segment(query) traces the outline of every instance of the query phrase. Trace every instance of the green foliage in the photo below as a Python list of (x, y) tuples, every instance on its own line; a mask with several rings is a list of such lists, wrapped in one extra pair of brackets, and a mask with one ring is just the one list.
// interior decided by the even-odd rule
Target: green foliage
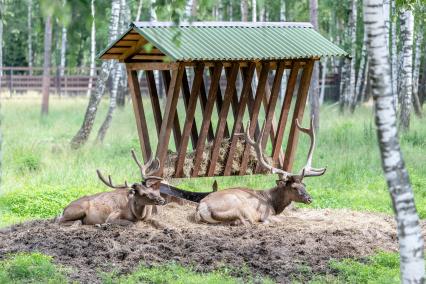
[(48, 283), (52, 284), (57, 283), (66, 283), (67, 281), (64, 274), (65, 270), (54, 265), (51, 257), (38, 253), (20, 253), (9, 257), (4, 260), (0, 261), (0, 283)]
[(115, 274), (104, 274), (103, 284), (122, 284), (145, 283), (160, 284), (164, 283), (175, 284), (193, 284), (202, 283), (211, 284), (222, 283), (226, 284), (249, 283), (275, 283), (266, 278), (254, 278), (250, 277), (247, 279), (243, 279), (235, 278), (229, 275), (229, 271), (225, 269), (207, 273), (198, 273), (190, 268), (186, 268), (174, 263), (165, 265), (149, 267), (141, 266), (129, 275), (119, 276)]
[(29, 148), (23, 147), (21, 148), (16, 148), (13, 154), (14, 164), (15, 165), (18, 172), (22, 174), (26, 174), (27, 172), (36, 171), (40, 169), (42, 164), (41, 161), (41, 157), (39, 153), (35, 148)]

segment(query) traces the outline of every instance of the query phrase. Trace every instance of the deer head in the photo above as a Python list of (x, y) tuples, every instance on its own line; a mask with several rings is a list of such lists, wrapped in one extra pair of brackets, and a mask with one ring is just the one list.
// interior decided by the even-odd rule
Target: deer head
[[(131, 151), (132, 156), (139, 168), (141, 173), (142, 179), (142, 183), (133, 183), (130, 187), (126, 180), (123, 185), (114, 185), (110, 175), (108, 175), (108, 180), (103, 176), (98, 169), (97, 172), (99, 179), (106, 185), (111, 188), (118, 189), (129, 189), (129, 198), (135, 199), (137, 203), (148, 205), (161, 205), (165, 204), (165, 200), (161, 197), (159, 187), (162, 178), (152, 175), (154, 172), (158, 171), (159, 167), (159, 160), (155, 158), (155, 166), (152, 168), (154, 161), (153, 157), (145, 164), (143, 166), (137, 158), (135, 153), (133, 149)], [(149, 172), (146, 171), (150, 168)]]
[(246, 142), (254, 148), (259, 162), (263, 166), (279, 177), (276, 182), (278, 187), (284, 189), (288, 190), (288, 193), (293, 201), (300, 202), (308, 204), (312, 202), (312, 199), (306, 190), (305, 185), (303, 182), (304, 177), (319, 176), (323, 175), (327, 169), (325, 168), (316, 169), (311, 166), (312, 162), (313, 152), (315, 148), (315, 133), (313, 125), (313, 116), (310, 123), (310, 128), (305, 128), (301, 127), (298, 120), (296, 118), (296, 123), (297, 129), (303, 133), (308, 134), (310, 138), (310, 146), (307, 160), (305, 165), (298, 174), (291, 173), (275, 167), (267, 163), (262, 150), (260, 141), (262, 141), (264, 130), (264, 125), (257, 142), (252, 138), (251, 138), (249, 133), (250, 123), (249, 121), (244, 135)]

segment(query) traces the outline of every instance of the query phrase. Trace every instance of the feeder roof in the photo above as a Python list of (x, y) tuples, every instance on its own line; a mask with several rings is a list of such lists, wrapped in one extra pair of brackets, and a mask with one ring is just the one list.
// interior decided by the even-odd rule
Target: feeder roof
[(138, 61), (142, 62), (163, 61), (220, 61), (243, 60), (269, 60), (311, 58), (316, 59), (327, 56), (349, 56), (346, 52), (328, 40), (316, 31), (310, 23), (271, 22), (202, 22), (182, 23), (177, 26), (173, 23), (155, 22), (133, 22), (126, 32), (99, 54), (98, 59), (115, 59), (132, 62)]

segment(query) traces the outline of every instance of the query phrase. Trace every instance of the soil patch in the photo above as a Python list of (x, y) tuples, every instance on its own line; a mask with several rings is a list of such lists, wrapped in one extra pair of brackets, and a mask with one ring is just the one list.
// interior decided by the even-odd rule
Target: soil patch
[[(71, 279), (83, 283), (100, 283), (98, 271), (110, 271), (115, 270), (121, 273), (129, 273), (140, 263), (151, 265), (174, 261), (184, 265), (192, 265), (197, 271), (210, 271), (224, 265), (236, 268), (246, 266), (255, 274), (266, 275), (282, 283), (301, 273), (301, 269), (307, 265), (316, 273), (330, 273), (327, 263), (332, 259), (351, 258), (361, 258), (372, 254), (379, 250), (397, 251), (397, 239), (394, 219), (391, 216), (342, 210), (315, 210), (309, 209), (289, 210), (280, 215), (280, 222), (272, 224), (260, 224), (247, 227), (234, 227), (219, 225), (196, 224), (190, 221), (194, 208), (190, 205), (179, 206), (174, 204), (168, 204), (156, 218), (166, 227), (159, 229), (142, 222), (125, 228), (117, 225), (68, 227), (61, 227), (51, 221), (33, 221), (13, 226), (0, 232), (0, 260), (8, 254), (24, 251), (37, 251), (53, 256), (56, 262), (74, 268), (70, 275)], [(426, 223), (422, 222), (423, 230), (426, 231)]]

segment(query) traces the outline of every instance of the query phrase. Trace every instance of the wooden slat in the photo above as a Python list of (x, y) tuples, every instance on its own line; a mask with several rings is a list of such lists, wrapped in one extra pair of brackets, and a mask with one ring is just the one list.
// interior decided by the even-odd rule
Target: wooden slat
[(127, 69), (128, 81), (130, 91), (132, 99), (132, 103), (135, 115), (136, 122), (142, 155), (145, 162), (148, 161), (152, 154), (151, 148), (145, 116), (139, 84), (138, 79), (137, 72), (132, 70)]
[[(182, 93), (183, 95), (185, 108), (188, 113), (188, 108), (190, 97), (191, 92), (189, 86), (189, 84), (187, 74), (185, 69), (183, 76), (182, 87)], [(195, 149), (198, 139), (198, 134), (197, 127), (194, 117), (193, 119), (191, 133), (191, 139), (193, 147), (193, 149)], [(204, 70), (204, 66), (203, 64), (203, 69), (200, 71), (203, 72)], [(198, 85), (198, 89), (199, 91), (199, 87)], [(198, 93), (197, 96), (198, 98)]]
[[(217, 89), (216, 103), (216, 107), (218, 115), (219, 115), (223, 106), (223, 99), (221, 90), (219, 84), (219, 86)], [(229, 128), (227, 122), (225, 125), (225, 137), (229, 137)], [(212, 68), (209, 68), (210, 72), (210, 76), (213, 77), (214, 67), (210, 67)]]
[(200, 134), (197, 145), (196, 150), (194, 161), (192, 175), (190, 176), (194, 177), (198, 176), (199, 169), (202, 161), (205, 142), (210, 125), (211, 117), (213, 109), (217, 94), (217, 90), (219, 87), (220, 80), (222, 69), (222, 64), (219, 62), (217, 62), (212, 76), (207, 102), (205, 109), (203, 113), (203, 119), (201, 127)]
[(292, 64), (292, 67), (287, 83), (285, 95), (278, 123), (277, 132), (274, 143), (273, 144), (272, 159), (275, 165), (279, 164), (280, 167), (283, 167), (283, 161), (279, 161), (279, 156), (282, 149), (282, 143), (286, 125), (290, 109), (296, 83), (300, 66), (298, 62), (294, 61)]
[(114, 47), (125, 47), (129, 48), (133, 46), (137, 40), (133, 40), (129, 41), (125, 40), (121, 40), (115, 44)]
[[(258, 116), (260, 108), (263, 98), (265, 94), (265, 88), (268, 77), (269, 71), (269, 62), (263, 62), (262, 67), (259, 78), (258, 83), (257, 89), (252, 111), (252, 114), (250, 118), (250, 124), (249, 135), (253, 136), (258, 120)], [(245, 175), (248, 163), (250, 150), (250, 146), (246, 143), (245, 147), (241, 162), (240, 171), (239, 175)]]
[(154, 119), (157, 131), (157, 135), (159, 136), (160, 132), (160, 128), (162, 123), (162, 117), (158, 94), (155, 79), (155, 77), (152, 70), (146, 70), (145, 73), (147, 84), (148, 89), (151, 101), (153, 111)]
[(246, 107), (249, 97), (251, 94), (250, 90), (255, 68), (255, 63), (251, 62), (248, 67), (242, 68), (241, 72), (244, 81), (243, 84), (243, 89), (242, 87), (238, 108), (233, 127), (231, 139), (231, 143), (229, 149), (224, 171), (224, 176), (228, 176), (231, 175), (232, 165), (238, 140), (238, 136), (235, 135), (243, 130), (243, 119), (245, 112)]
[(160, 131), (156, 157), (160, 159), (160, 168), (156, 175), (162, 176), (169, 143), (170, 135), (173, 125), (181, 85), (183, 73), (185, 67), (183, 65), (179, 65), (177, 70), (172, 71), (172, 77), (168, 91), (167, 99), (162, 123)]
[[(273, 128), (273, 121), (275, 113), (275, 109), (279, 94), (281, 86), (282, 79), (285, 68), (285, 61), (280, 61), (282, 62), (278, 62), (278, 66), (275, 75), (266, 111), (265, 110), (266, 115), (264, 125), (264, 135), (261, 141), (261, 148), (263, 152), (265, 148), (268, 140), (268, 135)], [(256, 172), (260, 172), (261, 168), (260, 163), (258, 163), (256, 168)], [(275, 141), (273, 134), (276, 134), (272, 131), (271, 136), (272, 141)]]
[[(201, 83), (200, 94), (200, 103), (202, 111), (204, 114), (207, 103), (207, 99), (206, 88), (204, 82), (204, 75)], [(208, 141), (213, 141), (214, 138), (213, 129), (211, 122), (209, 124), (208, 136)]]
[(140, 52), (136, 54), (139, 55), (148, 55), (152, 54), (153, 55), (157, 55), (159, 54), (164, 55), (161, 51), (157, 49), (153, 49), (149, 51), (146, 51), (142, 49), (143, 50), (139, 51)]
[(109, 54), (107, 53), (103, 55), (102, 54), (101, 59), (104, 60), (115, 59), (119, 59), (121, 55), (121, 53), (119, 54)]
[[(181, 132), (179, 120), (178, 112), (175, 112), (174, 116), (173, 127), (173, 134), (176, 148), (177, 150), (180, 146), (181, 138)], [(163, 70), (162, 73), (163, 80), (166, 94), (169, 95), (169, 92), (168, 92), (170, 84), (170, 80), (171, 80), (170, 76), (170, 72), (166, 70)], [(178, 84), (181, 85), (181, 84), (182, 83)]]
[(297, 149), (298, 137), (299, 134), (297, 130), (295, 122), (297, 118), (301, 123), (302, 121), (307, 97), (310, 84), (311, 78), (314, 62), (314, 60), (310, 60), (303, 69), (303, 73), (300, 81), (300, 85), (295, 106), (289, 136), (288, 142), (286, 150), (284, 164), (283, 166), (285, 171), (291, 171), (293, 165), (295, 154)]
[(178, 66), (178, 63), (174, 63), (156, 62), (158, 63), (152, 62), (148, 62), (150, 63), (127, 63), (126, 66), (128, 66), (129, 69), (134, 70), (176, 70)]
[(207, 176), (213, 176), (215, 171), (216, 165), (217, 159), (218, 161), (219, 152), (222, 142), (224, 135), (225, 127), (227, 124), (227, 120), (229, 109), (235, 90), (235, 85), (238, 73), (239, 67), (239, 63), (234, 63), (231, 69), (229, 77), (227, 81), (227, 84), (224, 96), (223, 104), (219, 114), (219, 119), (216, 131), (214, 142), (212, 147), (211, 156), (209, 160), (208, 170), (207, 172)]
[(109, 49), (108, 52), (109, 54), (114, 53), (121, 53), (121, 54), (129, 50), (129, 48), (121, 47), (113, 47)]
[[(178, 151), (178, 156), (177, 160), (176, 165), (175, 177), (183, 177), (183, 170), (189, 139), (189, 135), (192, 130), (195, 123), (195, 114), (197, 103), (198, 96), (200, 92), (201, 83), (203, 82), (204, 64), (200, 63), (196, 66), (194, 78), (187, 105), (187, 112), (184, 126), (183, 131), (182, 142), (180, 147)], [(185, 85), (185, 78), (183, 82)], [(195, 131), (197, 130), (195, 127)]]
[(137, 34), (128, 34), (122, 39), (125, 40), (139, 40), (141, 37), (141, 35)]
[(163, 60), (167, 57), (164, 55), (135, 55), (130, 58), (133, 60)]
[(123, 54), (120, 58), (121, 60), (125, 60), (131, 57), (139, 52), (147, 42), (143, 37), (140, 37), (138, 41), (130, 48), (129, 48), (123, 52)]

